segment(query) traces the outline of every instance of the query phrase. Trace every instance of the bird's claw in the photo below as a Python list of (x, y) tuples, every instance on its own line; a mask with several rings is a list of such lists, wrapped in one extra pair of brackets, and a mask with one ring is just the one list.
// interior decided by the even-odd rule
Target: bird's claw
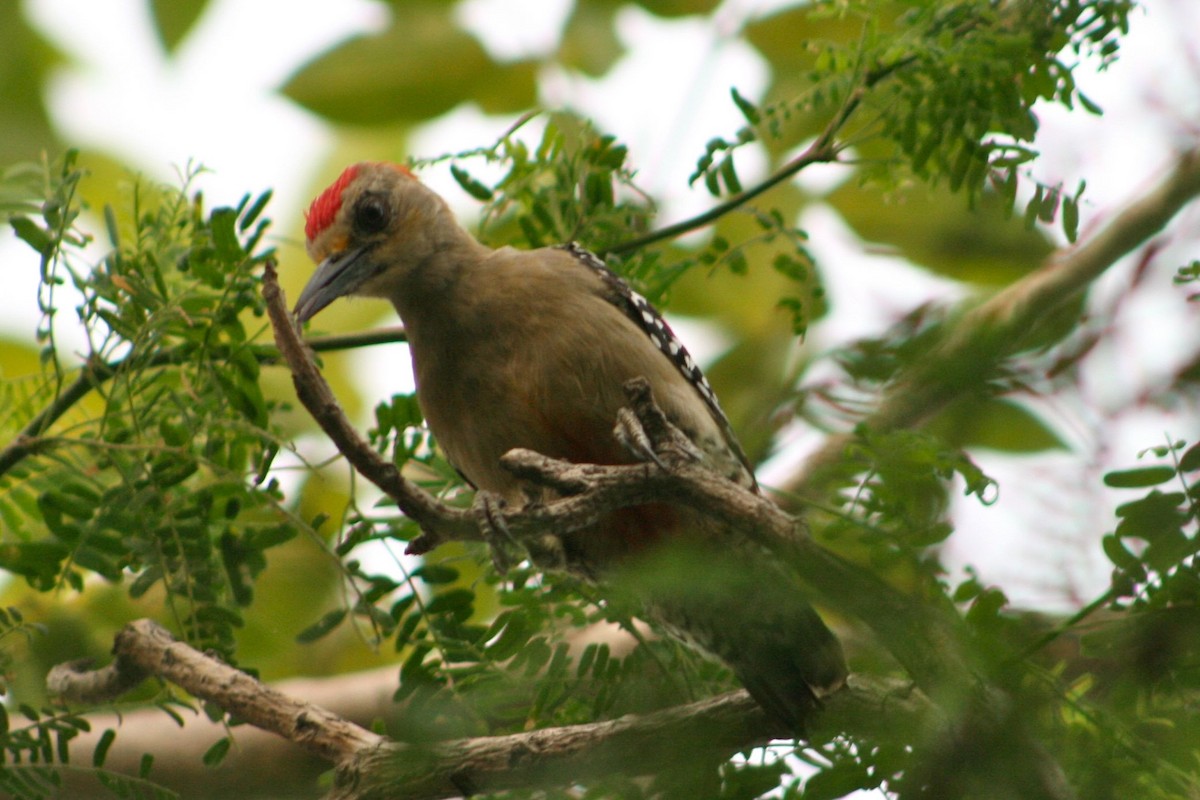
[(507, 505), (502, 497), (493, 493), (481, 490), (476, 492), (472, 505), (472, 512), (476, 518), (483, 536), (489, 547), (494, 566), (499, 574), (505, 574), (513, 564), (509, 552), (520, 547), (511, 534), (504, 519), (504, 512)]
[[(638, 460), (653, 463), (664, 471), (670, 471), (670, 463), (698, 463), (704, 461), (704, 454), (686, 435), (667, 419), (651, 398), (646, 398), (647, 405), (637, 408), (622, 407), (618, 412), (614, 434), (618, 441)], [(642, 415), (647, 413), (652, 415), (647, 424)]]
[(631, 409), (623, 407), (618, 411), (614, 434), (619, 443), (637, 459), (644, 462), (652, 462), (666, 472), (667, 466), (659, 457), (641, 422)]

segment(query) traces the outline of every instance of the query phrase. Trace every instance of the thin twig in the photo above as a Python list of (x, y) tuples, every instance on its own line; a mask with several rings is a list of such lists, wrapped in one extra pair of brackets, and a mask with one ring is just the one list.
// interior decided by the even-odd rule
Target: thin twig
[(55, 396), (54, 400), (32, 419), (0, 454), (0, 477), (5, 474), (25, 458), (38, 452), (45, 444), (41, 436), (60, 418), (97, 386), (113, 377), (117, 371), (117, 367), (102, 361), (93, 360), (85, 364), (76, 378)]
[[(116, 376), (125, 365), (126, 361), (106, 362), (97, 358), (91, 358), (81, 367), (77, 376), (17, 434), (9, 444), (0, 451), (0, 478), (25, 459), (54, 444), (43, 437), (47, 430), (92, 391)], [(326, 352), (407, 341), (403, 327), (394, 326), (365, 332), (314, 337), (305, 340), (305, 344), (315, 352)], [(142, 370), (179, 364), (181, 358), (172, 348), (153, 354), (140, 365)], [(275, 347), (255, 344), (249, 346), (257, 362), (262, 366), (279, 364), (280, 353)]]
[(836, 160), (839, 149), (833, 146), (825, 138), (818, 138), (801, 154), (760, 183), (695, 216), (610, 247), (601, 253), (602, 257), (626, 254), (656, 243), (673, 238), (708, 225), (721, 217), (793, 176), (804, 168), (814, 163), (828, 163)]
[[(336, 351), (385, 344), (391, 344), (408, 342), (404, 328), (400, 326), (392, 326), (361, 332), (311, 337), (304, 338), (305, 345), (317, 353)], [(278, 359), (277, 351), (274, 356)]]
[(915, 56), (906, 56), (890, 64), (882, 65), (862, 73), (862, 82), (849, 92), (841, 105), (819, 135), (803, 152), (756, 185), (695, 216), (607, 248), (601, 255), (623, 255), (706, 226), (779, 184), (791, 178), (805, 168), (816, 163), (834, 163), (847, 145), (837, 141), (837, 135), (858, 109), (869, 90), (879, 83), (917, 60)]
[(356, 470), (395, 500), (402, 511), (425, 529), (439, 530), (461, 539), (481, 538), (477, 523), (469, 512), (447, 507), (431, 495), (403, 477), (395, 465), (379, 456), (349, 423), (302, 341), (294, 318), (287, 309), (273, 263), (267, 262), (264, 269), (263, 293), (280, 354), (291, 369), (298, 397), (321, 427)]

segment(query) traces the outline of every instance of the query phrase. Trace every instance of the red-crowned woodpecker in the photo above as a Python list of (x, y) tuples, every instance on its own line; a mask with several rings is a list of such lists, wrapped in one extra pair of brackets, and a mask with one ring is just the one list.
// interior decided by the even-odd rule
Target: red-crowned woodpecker
[[(318, 266), (296, 304), (295, 313), (304, 322), (341, 295), (371, 296), (390, 300), (404, 323), (412, 355), (419, 403), (430, 428), (447, 458), (473, 485), (518, 505), (528, 500), (516, 478), (500, 466), (500, 455), (519, 447), (578, 463), (631, 464), (636, 457), (612, 435), (619, 411), (626, 403), (624, 383), (638, 376), (646, 378), (663, 413), (690, 439), (708, 467), (757, 492), (750, 466), (707, 380), (658, 312), (594, 255), (574, 244), (528, 251), (483, 246), (458, 224), (444, 201), (400, 165), (361, 162), (349, 168), (311, 204), (306, 221), (307, 250)], [(694, 542), (705, 566), (697, 585), (658, 587), (646, 591), (645, 615), (728, 664), (766, 711), (798, 730), (805, 711), (843, 684), (847, 672), (840, 644), (774, 561), (742, 537), (691, 509), (662, 503), (624, 509), (562, 539), (567, 569), (587, 579), (598, 580), (680, 543)]]

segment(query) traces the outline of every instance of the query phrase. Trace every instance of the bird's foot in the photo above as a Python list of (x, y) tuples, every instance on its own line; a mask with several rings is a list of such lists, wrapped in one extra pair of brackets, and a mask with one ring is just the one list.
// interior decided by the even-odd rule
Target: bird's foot
[(618, 441), (635, 457), (642, 461), (653, 463), (665, 471), (669, 471), (672, 464), (703, 462), (704, 454), (691, 439), (670, 421), (655, 401), (648, 383), (640, 378), (629, 381), (625, 386), (629, 406), (621, 408), (618, 412), (614, 434)]
[(501, 496), (484, 490), (478, 490), (472, 503), (472, 512), (476, 518), (485, 541), (488, 543), (494, 567), (501, 576), (506, 573), (513, 563), (512, 552), (521, 550), (520, 546), (511, 534), (504, 519), (504, 514), (507, 504)]
[(622, 407), (618, 412), (614, 434), (620, 444), (637, 459), (644, 462), (652, 462), (665, 471), (669, 468), (659, 457), (650, 439), (636, 414), (628, 408)]

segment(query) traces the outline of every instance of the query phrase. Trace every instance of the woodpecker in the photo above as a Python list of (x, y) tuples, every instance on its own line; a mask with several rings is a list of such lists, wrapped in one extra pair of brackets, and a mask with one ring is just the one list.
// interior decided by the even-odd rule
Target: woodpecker
[[(597, 257), (576, 244), (525, 251), (484, 246), (459, 225), (445, 202), (402, 165), (360, 162), (349, 167), (310, 204), (305, 225), (307, 252), (318, 266), (297, 300), (295, 315), (304, 323), (338, 297), (353, 295), (389, 299), (404, 324), (412, 358), (419, 405), (444, 455), (475, 488), (496, 494), (517, 507), (528, 500), (527, 491), (500, 464), (501, 454), (518, 447), (577, 463), (626, 464), (637, 458), (612, 435), (628, 380), (644, 376), (664, 414), (686, 435), (709, 467), (757, 493), (753, 471), (709, 383), (659, 312)], [(691, 509), (662, 503), (618, 510), (589, 528), (562, 537), (567, 569), (588, 580), (599, 581), (641, 561), (652, 564), (655, 553), (674, 553), (668, 546), (693, 543), (701, 560), (684, 565), (685, 580), (646, 590), (645, 614), (677, 636), (726, 662), (766, 712), (800, 733), (804, 715), (845, 682), (846, 666), (839, 642), (776, 563), (742, 537)]]

